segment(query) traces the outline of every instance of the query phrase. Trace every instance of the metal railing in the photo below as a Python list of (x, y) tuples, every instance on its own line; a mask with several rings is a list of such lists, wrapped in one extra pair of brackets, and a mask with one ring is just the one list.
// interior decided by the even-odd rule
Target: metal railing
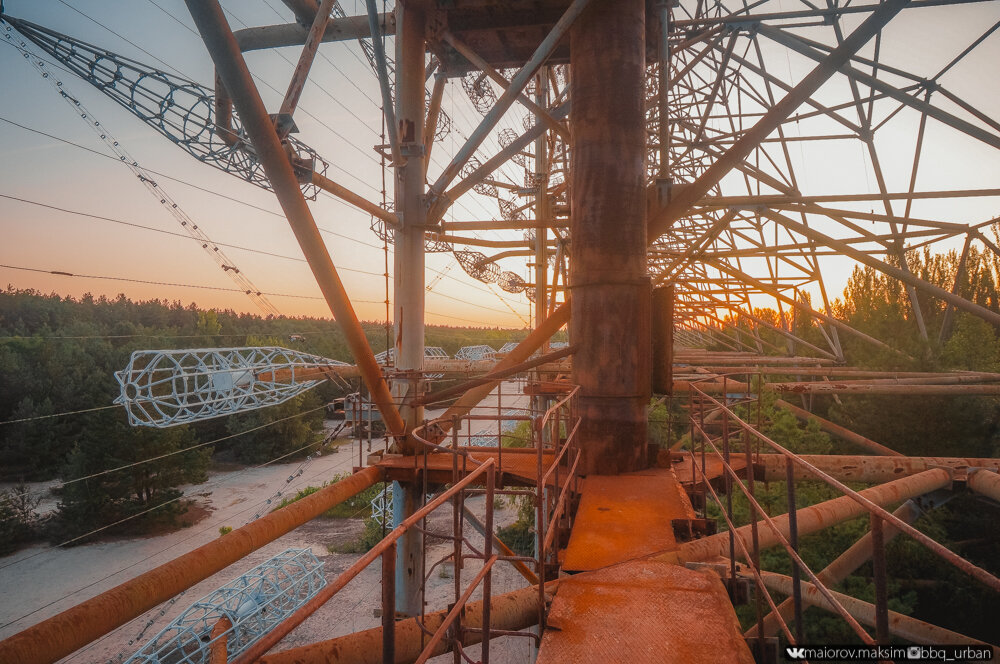
[[(756, 587), (755, 600), (757, 648), (759, 653), (764, 652), (764, 618), (762, 602), (766, 601), (781, 630), (792, 645), (803, 642), (803, 620), (802, 575), (808, 577), (811, 587), (824, 598), (829, 608), (843, 619), (866, 645), (887, 644), (889, 639), (889, 619), (885, 547), (887, 526), (908, 535), (945, 561), (995, 590), (1000, 590), (1000, 579), (949, 550), (902, 519), (789, 450), (762, 433), (762, 411), (759, 393), (764, 387), (762, 378), (754, 387), (748, 375), (746, 383), (731, 382), (728, 375), (722, 375), (721, 396), (713, 396), (699, 383), (692, 383), (688, 411), (691, 428), (691, 482), (709, 495), (718, 507), (728, 527), (729, 579), (737, 579), (737, 556), (747, 561)], [(874, 620), (876, 635), (872, 637), (818, 575), (811, 570), (799, 554), (798, 508), (796, 504), (796, 467), (860, 505), (870, 518), (871, 556), (875, 589)], [(785, 457), (788, 508), (787, 519), (788, 537), (755, 496), (755, 459), (758, 464), (762, 445)], [(794, 634), (771, 595), (764, 577), (770, 574), (760, 567), (760, 524), (769, 530), (774, 540), (784, 548), (792, 562), (790, 593), (794, 608)], [(747, 500), (750, 514), (750, 545), (733, 522), (733, 489), (734, 483)], [(712, 484), (706, 468), (709, 454), (721, 461), (723, 500)], [(729, 392), (729, 385), (735, 386), (741, 394), (734, 400), (752, 410), (756, 406), (756, 427), (734, 411)], [(720, 414), (716, 435), (708, 433), (708, 408)], [(741, 454), (746, 480), (741, 479), (734, 463)], [(738, 431), (729, 430), (732, 424)]]
[[(434, 443), (432, 439), (441, 439), (444, 429), (439, 422), (429, 422), (413, 431), (413, 439), (424, 448), (424, 454), (418, 454), (415, 463), (423, 466), (426, 483), (429, 452), (452, 454), (453, 482), (470, 468), (495, 459), (499, 475), (498, 486), (492, 489), (493, 495), (527, 496), (535, 502), (535, 556), (518, 555), (501, 542), (499, 548), (507, 550), (492, 556), (476, 553), (464, 557), (512, 563), (530, 583), (538, 586), (538, 605), (539, 625), (544, 627), (545, 615), (544, 589), (549, 568), (557, 563), (558, 535), (569, 530), (572, 517), (572, 498), (578, 491), (578, 477), (576, 473), (581, 451), (574, 445), (581, 420), (573, 411), (574, 400), (579, 391), (579, 386), (545, 383), (555, 393), (546, 395), (542, 402), (547, 406), (544, 411), (536, 408), (511, 408), (502, 406), (502, 382), (497, 393), (497, 407), (483, 407), (449, 420), (450, 444)], [(504, 458), (510, 459), (511, 455), (532, 455), (535, 461), (533, 489), (507, 488), (504, 477)], [(503, 425), (505, 421), (531, 422), (525, 448), (505, 448)], [(497, 423), (497, 446), (487, 447), (471, 444), (477, 435), (472, 432), (471, 423), (484, 421)], [(463, 526), (461, 519), (471, 514), (458, 508), (454, 528), (460, 533)], [(491, 635), (484, 620), (483, 644)], [(533, 567), (534, 575), (526, 574), (525, 563)], [(539, 633), (522, 633), (540, 641)], [(455, 556), (463, 555), (456, 549)]]

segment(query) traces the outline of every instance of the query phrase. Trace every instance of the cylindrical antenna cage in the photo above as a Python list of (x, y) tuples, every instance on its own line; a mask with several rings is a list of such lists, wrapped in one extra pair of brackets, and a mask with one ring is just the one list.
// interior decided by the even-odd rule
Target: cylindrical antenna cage
[(121, 388), (120, 395), (114, 402), (124, 405), (132, 426), (166, 427), (243, 412), (282, 403), (311, 388), (325, 379), (316, 369), (339, 366), (350, 366), (345, 363), (278, 347), (249, 347), (239, 348), (134, 351), (126, 369), (115, 374)]

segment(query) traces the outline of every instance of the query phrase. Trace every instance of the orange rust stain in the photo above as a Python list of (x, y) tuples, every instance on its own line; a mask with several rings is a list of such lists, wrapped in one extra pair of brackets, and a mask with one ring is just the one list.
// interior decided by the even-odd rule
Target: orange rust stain
[(652, 469), (616, 476), (589, 476), (582, 482), (581, 499), (563, 564), (564, 571), (575, 572), (595, 569), (633, 559), (656, 552), (676, 549), (671, 519), (692, 517), (690, 505), (682, 491), (675, 475), (670, 469)]
[(736, 616), (724, 587), (719, 579), (709, 572), (700, 572), (661, 562), (642, 560), (575, 575), (562, 580), (554, 598), (537, 660), (539, 664), (578, 664), (582, 662), (622, 663), (657, 662), (684, 664), (715, 663), (750, 664), (753, 659), (743, 639)]

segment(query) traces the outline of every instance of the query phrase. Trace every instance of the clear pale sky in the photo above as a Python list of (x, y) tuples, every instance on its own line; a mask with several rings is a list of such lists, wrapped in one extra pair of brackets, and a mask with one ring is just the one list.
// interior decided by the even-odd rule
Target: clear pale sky
[[(195, 242), (0, 198), (0, 264), (231, 289), (233, 284)], [(195, 161), (88, 84), (60, 71), (60, 78), (143, 166), (249, 204), (245, 205), (163, 178), (160, 183), (214, 240), (298, 258), (301, 254), (272, 194)], [(0, 193), (176, 232), (180, 227), (124, 166), (113, 161), (0, 121)], [(296, 117), (302, 139), (331, 161), (330, 177), (374, 201), (381, 200), (381, 170), (371, 146), (380, 142), (379, 86), (355, 42), (323, 45)], [(212, 80), (211, 62), (181, 0), (6, 0), (6, 11), (155, 66), (158, 57), (186, 76), (205, 84)], [(883, 34), (882, 57), (886, 63), (929, 77), (1000, 17), (1000, 1), (963, 6), (904, 11)], [(326, 195), (311, 206), (361, 319), (385, 319), (384, 254), (365, 214)], [(103, 144), (16, 51), (0, 38), (0, 117), (103, 152)], [(522, 327), (529, 321), (529, 305), (524, 295), (510, 295), (468, 278), (450, 255), (428, 255), (428, 283), (447, 270), (427, 297), (428, 323)], [(916, 190), (998, 187), (1000, 172), (997, 152), (931, 120)], [(864, 152), (857, 140), (794, 144), (791, 156), (805, 194), (871, 191), (876, 185)], [(134, 299), (163, 298), (255, 312), (254, 306), (241, 294), (30, 273), (0, 268), (2, 284), (72, 295), (124, 293)], [(233, 261), (262, 291), (303, 296), (269, 298), (285, 315), (330, 315), (304, 262), (226, 248)], [(994, 117), (1000, 101), (1000, 34), (995, 34), (941, 80), (949, 89)], [(890, 191), (906, 190), (918, 115), (908, 110), (900, 113), (876, 136)], [(273, 52), (249, 54), (248, 59), (268, 108), (276, 108), (284, 89), (299, 49), (280, 50), (290, 63)], [(1000, 216), (1000, 199), (916, 201), (913, 215), (964, 223)], [(480, 119), (455, 81), (447, 87), (444, 106), (459, 128), (435, 154), (432, 175)], [(278, 0), (223, 1), (234, 28), (289, 21), (292, 15)], [(799, 81), (815, 63), (764, 44), (770, 67), (789, 80)], [(457, 220), (498, 218), (496, 202), (469, 195), (451, 213)], [(830, 297), (839, 295), (854, 263), (833, 258), (822, 261)], [(821, 101), (843, 101), (849, 90), (842, 77), (827, 84), (816, 97)], [(505, 260), (501, 266), (529, 278), (524, 260)], [(523, 111), (518, 110), (500, 126), (520, 130)], [(511, 181), (521, 183), (522, 170), (509, 164), (502, 172)], [(348, 14), (364, 13), (363, 3), (345, 0)], [(492, 136), (482, 149), (482, 159), (499, 149)], [(788, 131), (821, 132), (826, 128), (803, 124)], [(740, 193), (738, 180), (730, 178), (723, 183), (731, 193)], [(492, 232), (489, 237), (514, 240), (518, 232)], [(854, 209), (882, 211), (877, 204), (859, 204)], [(839, 234), (828, 222), (815, 221), (822, 230)], [(772, 9), (802, 7), (787, 0)], [(814, 35), (827, 41), (829, 29), (817, 29)], [(846, 33), (862, 18), (845, 19)]]

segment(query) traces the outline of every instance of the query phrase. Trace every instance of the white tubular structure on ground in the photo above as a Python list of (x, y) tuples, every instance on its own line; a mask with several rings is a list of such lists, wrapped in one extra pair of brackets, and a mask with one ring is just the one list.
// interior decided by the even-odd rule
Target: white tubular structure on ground
[[(316, 595), (327, 584), (323, 574), (323, 564), (307, 549), (288, 549), (197, 601), (125, 662), (128, 664), (202, 664), (210, 661), (210, 652), (214, 643), (224, 639), (229, 662)], [(225, 629), (214, 629), (221, 620)]]
[(126, 369), (115, 374), (121, 388), (120, 395), (114, 402), (124, 405), (132, 426), (167, 427), (280, 404), (317, 385), (323, 378), (317, 375), (316, 368), (350, 366), (345, 363), (278, 347), (248, 347), (241, 348), (134, 351)]

